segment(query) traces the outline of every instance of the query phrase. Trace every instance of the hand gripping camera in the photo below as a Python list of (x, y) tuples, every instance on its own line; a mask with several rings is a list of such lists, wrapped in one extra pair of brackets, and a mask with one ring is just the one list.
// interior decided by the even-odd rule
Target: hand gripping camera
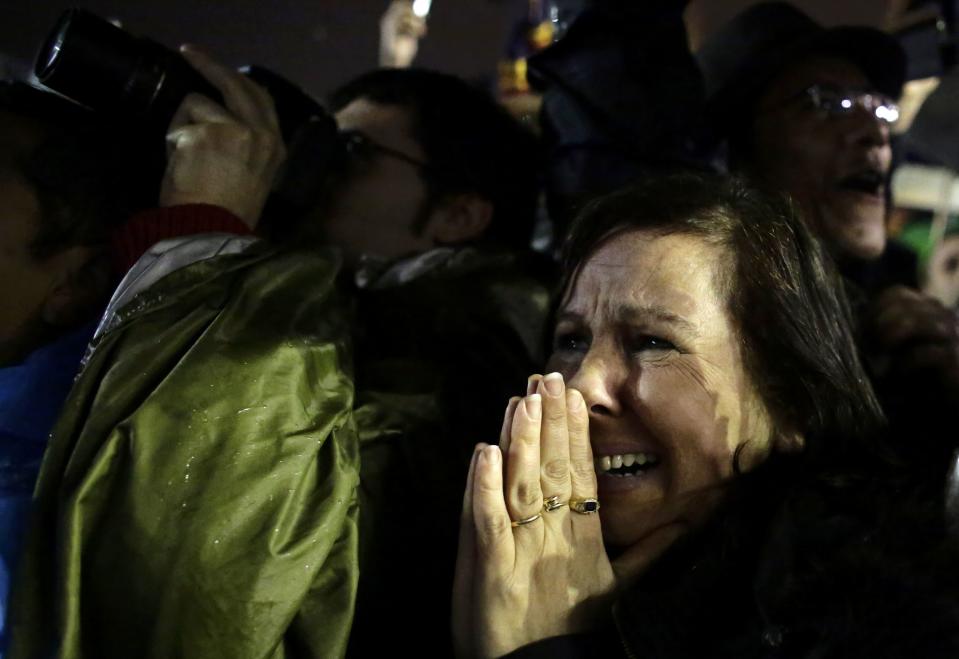
[[(186, 94), (199, 93), (219, 103), (223, 101), (221, 94), (177, 53), (150, 39), (134, 36), (99, 16), (80, 9), (71, 9), (63, 13), (41, 48), (35, 64), (35, 75), (43, 85), (96, 112), (143, 124), (147, 131), (164, 131)], [(262, 67), (248, 66), (239, 70), (266, 89), (274, 100), (288, 157), (268, 203), (270, 214), (303, 215), (316, 205), (327, 177), (341, 166), (346, 156), (346, 149), (333, 118), (323, 107), (293, 83)]]

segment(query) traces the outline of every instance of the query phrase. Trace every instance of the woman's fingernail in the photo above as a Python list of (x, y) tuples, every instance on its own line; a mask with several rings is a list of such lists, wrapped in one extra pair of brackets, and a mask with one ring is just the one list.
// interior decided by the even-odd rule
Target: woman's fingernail
[(484, 451), (484, 455), (491, 465), (498, 465), (501, 459), (501, 455), (500, 451), (498, 447), (494, 445), (489, 445)]
[(533, 420), (539, 420), (541, 413), (541, 409), (542, 403), (540, 394), (532, 394), (527, 396), (524, 403), (526, 412), (529, 418)]
[(543, 379), (544, 386), (547, 392), (552, 396), (558, 396), (562, 394), (563, 390), (563, 377), (559, 372), (554, 372), (546, 375)]
[(534, 374), (528, 378), (527, 383), (527, 387), (526, 394), (529, 395), (533, 393), (537, 390), (539, 381), (542, 379), (542, 376), (538, 374)]
[(578, 411), (583, 407), (585, 402), (580, 392), (575, 389), (567, 389), (567, 409), (571, 411)]

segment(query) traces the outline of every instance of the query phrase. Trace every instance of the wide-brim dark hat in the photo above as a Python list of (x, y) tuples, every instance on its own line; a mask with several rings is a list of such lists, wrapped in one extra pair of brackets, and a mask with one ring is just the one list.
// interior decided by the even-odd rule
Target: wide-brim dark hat
[(897, 39), (877, 29), (853, 26), (825, 28), (796, 8), (784, 2), (768, 2), (751, 6), (710, 37), (696, 55), (704, 77), (710, 122), (721, 131), (731, 129), (751, 114), (754, 104), (771, 80), (787, 66), (811, 55), (832, 55), (851, 61), (860, 68), (876, 90), (897, 99), (906, 78), (906, 56)]

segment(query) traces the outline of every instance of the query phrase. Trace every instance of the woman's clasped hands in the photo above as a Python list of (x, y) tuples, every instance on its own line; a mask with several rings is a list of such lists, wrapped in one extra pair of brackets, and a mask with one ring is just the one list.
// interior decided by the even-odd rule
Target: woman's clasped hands
[(530, 378), (526, 397), (511, 399), (506, 411), (499, 446), (479, 444), (473, 454), (464, 498), (453, 602), (453, 629), (459, 655), (470, 657), (497, 657), (540, 639), (589, 629), (607, 612), (614, 586), (614, 573), (604, 547), (598, 511), (597, 484), (589, 438), (589, 413), (581, 392), (567, 388), (559, 372)]

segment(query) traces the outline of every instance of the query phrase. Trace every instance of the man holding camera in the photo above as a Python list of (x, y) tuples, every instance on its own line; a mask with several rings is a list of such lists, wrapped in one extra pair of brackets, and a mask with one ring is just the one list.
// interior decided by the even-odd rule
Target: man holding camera
[[(414, 637), (424, 652), (444, 653), (458, 510), (442, 508), (457, 499), (473, 442), (498, 432), (487, 426), (532, 367), (547, 304), (546, 288), (525, 273), (518, 251), (527, 244), (536, 201), (534, 144), (491, 100), (452, 77), (420, 71), (382, 71), (360, 77), (332, 97), (347, 159), (326, 181), (317, 206), (296, 223), (272, 222), (270, 242), (247, 235), (207, 235), (159, 243), (137, 263), (115, 294), (53, 438), (38, 482), (35, 518), (14, 603), (13, 658), (57, 652), (92, 656), (321, 657), (360, 653), (413, 636), (413, 622), (427, 622), (432, 633)], [(271, 99), (253, 83), (196, 51), (182, 55), (222, 92), (223, 104), (188, 95), (168, 130), (169, 159), (155, 221), (176, 220), (177, 214), (230, 213), (255, 231), (285, 153)], [(415, 590), (427, 606), (395, 608), (387, 596)], [(452, 428), (474, 427), (476, 436), (460, 437)], [(429, 546), (413, 545), (409, 538), (432, 538)], [(349, 639), (355, 603), (358, 627)]]

